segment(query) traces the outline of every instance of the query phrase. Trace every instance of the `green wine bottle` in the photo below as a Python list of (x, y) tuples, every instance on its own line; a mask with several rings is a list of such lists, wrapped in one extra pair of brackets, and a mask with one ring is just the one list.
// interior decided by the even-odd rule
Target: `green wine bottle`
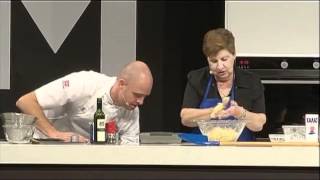
[(105, 115), (102, 109), (102, 98), (97, 98), (97, 107), (96, 111), (94, 115), (94, 127), (93, 132), (94, 136), (93, 141), (95, 143), (105, 143), (106, 136), (105, 133), (105, 125), (106, 121), (105, 119)]

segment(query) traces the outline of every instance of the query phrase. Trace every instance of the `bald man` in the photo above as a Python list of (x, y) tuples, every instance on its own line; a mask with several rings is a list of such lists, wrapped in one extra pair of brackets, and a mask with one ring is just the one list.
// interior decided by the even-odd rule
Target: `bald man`
[(146, 64), (141, 61), (133, 61), (125, 66), (116, 77), (110, 77), (103, 74), (91, 71), (83, 71), (72, 73), (49, 83), (19, 98), (15, 105), (24, 113), (33, 115), (37, 118), (36, 125), (37, 129), (34, 136), (37, 138), (57, 138), (66, 141), (70, 141), (72, 135), (79, 136), (80, 143), (88, 141), (90, 128), (90, 124), (93, 120), (93, 117), (96, 110), (96, 101), (98, 97), (102, 97), (102, 107), (107, 119), (115, 117), (119, 131), (120, 139), (121, 144), (139, 144), (139, 106), (143, 105), (144, 100), (151, 92), (153, 82), (153, 78), (150, 70)]

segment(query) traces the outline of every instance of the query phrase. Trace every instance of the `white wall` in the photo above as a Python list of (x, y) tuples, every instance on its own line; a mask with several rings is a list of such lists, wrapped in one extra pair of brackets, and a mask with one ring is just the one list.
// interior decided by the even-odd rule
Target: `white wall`
[(230, 30), (234, 33), (236, 40), (236, 46), (237, 54), (249, 55), (276, 56), (314, 56), (319, 57), (319, 1), (226, 1), (225, 6), (225, 22), (226, 28)]
[(39, 1), (23, 0), (22, 2), (35, 23), (46, 40), (54, 53), (57, 53), (67, 37), (91, 1), (87, 0), (77, 1)]
[(136, 59), (136, 1), (101, 1), (101, 71), (108, 75), (116, 75), (121, 68), (127, 63)]
[[(116, 75), (119, 70), (127, 63), (136, 59), (136, 1), (101, 1), (101, 72), (110, 75)], [(85, 9), (88, 5), (90, 1), (38, 1), (40, 2), (25, 0), (22, 1), (43, 35), (55, 54), (59, 49), (77, 21)], [(0, 1), (0, 84), (0, 89), (10, 89), (10, 1)], [(64, 15), (64, 19), (60, 17)]]
[(0, 1), (0, 89), (10, 89), (10, 11), (10, 1)]

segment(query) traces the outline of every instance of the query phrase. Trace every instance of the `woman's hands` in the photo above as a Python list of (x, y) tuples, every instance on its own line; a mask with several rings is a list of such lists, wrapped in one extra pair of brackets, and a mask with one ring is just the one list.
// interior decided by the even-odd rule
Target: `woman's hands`
[(223, 103), (220, 103), (216, 106), (220, 106), (218, 105), (221, 104), (220, 107), (222, 104), (222, 109), (219, 111), (211, 113), (210, 117), (215, 119), (222, 119), (226, 118), (230, 116), (233, 116), (237, 118), (238, 119), (244, 119), (246, 114), (246, 110), (242, 107), (238, 105), (236, 101), (232, 100), (231, 99), (230, 106), (230, 107), (226, 109), (223, 108), (226, 107), (229, 101), (227, 101), (223, 100)]
[(240, 120), (245, 120), (246, 124), (246, 127), (252, 131), (253, 131), (257, 132), (262, 130), (264, 123), (265, 125), (266, 119), (266, 115), (263, 113), (257, 113), (251, 112), (247, 110), (243, 107), (238, 105), (235, 101), (232, 100), (229, 108), (222, 110), (218, 113), (216, 114), (215, 118), (220, 119), (226, 119), (227, 117), (232, 116)]
[(230, 97), (226, 96), (228, 97), (223, 97), (222, 100), (222, 102), (217, 104), (217, 105), (213, 107), (211, 112), (210, 114), (210, 118), (212, 119), (217, 117), (221, 112), (221, 111), (227, 107), (230, 100)]

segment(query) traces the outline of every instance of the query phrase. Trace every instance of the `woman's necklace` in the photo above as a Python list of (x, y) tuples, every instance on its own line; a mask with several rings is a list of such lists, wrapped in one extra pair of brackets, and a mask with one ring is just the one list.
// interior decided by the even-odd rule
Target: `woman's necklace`
[(230, 93), (232, 86), (232, 80), (230, 84), (230, 82), (223, 82), (217, 83), (217, 87), (221, 98), (227, 97)]
[(230, 89), (226, 89), (224, 90), (220, 89), (219, 92), (221, 99), (225, 98), (225, 97), (229, 96), (230, 92)]
[(230, 92), (231, 91), (225, 91), (227, 92), (220, 90), (219, 93), (222, 99), (225, 97), (229, 96)]

